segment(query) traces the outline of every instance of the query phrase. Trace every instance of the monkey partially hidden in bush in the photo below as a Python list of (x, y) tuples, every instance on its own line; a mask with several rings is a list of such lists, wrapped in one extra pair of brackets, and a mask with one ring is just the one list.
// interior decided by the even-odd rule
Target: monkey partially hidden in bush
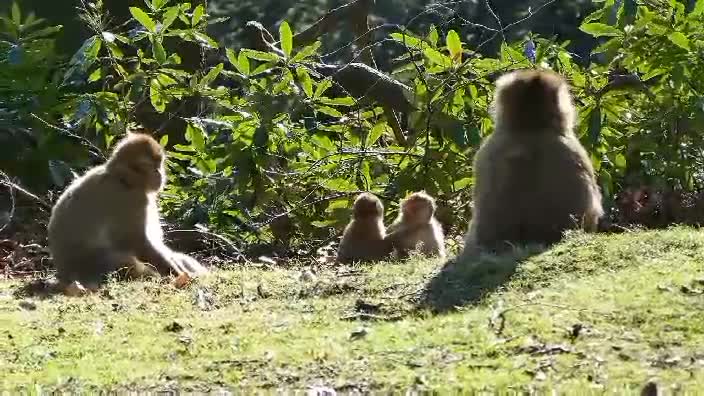
[(599, 219), (603, 214), (600, 193), (590, 158), (573, 131), (575, 112), (567, 82), (558, 74), (545, 70), (521, 70), (506, 74), (497, 80), (493, 112), (496, 130), (484, 141), (476, 155), (474, 163), (473, 214), (462, 256), (470, 256), (484, 250), (500, 251), (513, 244), (537, 244), (548, 245), (561, 239), (565, 230), (573, 228), (582, 228), (587, 231), (596, 231)]
[(444, 235), (441, 225), (435, 217), (436, 205), (434, 198), (424, 192), (416, 192), (401, 201), (398, 217), (388, 228), (385, 240), (389, 242), (400, 258), (406, 258), (410, 251), (417, 249), (424, 255), (436, 255), (440, 257), (445, 257)]
[(384, 239), (386, 235), (386, 229), (383, 223), (384, 208), (382, 202), (375, 195), (368, 193), (362, 193), (354, 201), (352, 219), (345, 229), (337, 253), (336, 262), (343, 263), (373, 261), (379, 261), (390, 256), (391, 248), (390, 244)]
[(107, 162), (90, 170), (71, 184), (62, 194), (53, 209), (48, 229), (48, 239), (60, 289), (76, 282), (89, 289), (96, 289), (109, 273), (124, 269), (129, 277), (139, 277), (171, 274), (195, 276), (208, 272), (198, 261), (184, 254), (172, 251), (164, 243), (157, 203), (158, 194), (165, 182), (165, 153), (159, 144), (150, 136), (140, 133), (129, 133), (116, 146)]

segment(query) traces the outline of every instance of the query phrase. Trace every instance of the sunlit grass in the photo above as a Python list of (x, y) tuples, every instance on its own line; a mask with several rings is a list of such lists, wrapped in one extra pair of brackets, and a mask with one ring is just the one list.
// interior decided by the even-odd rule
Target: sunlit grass
[(406, 262), (318, 269), (315, 278), (308, 281), (297, 268), (275, 270), (249, 267), (218, 271), (180, 291), (165, 283), (111, 283), (104, 293), (84, 298), (51, 297), (43, 300), (20, 295), (17, 281), (0, 284), (0, 390), (128, 390), (307, 389), (311, 387), (330, 387), (342, 391), (430, 389), (540, 390), (555, 389), (568, 393), (598, 393), (604, 390), (637, 392), (652, 379), (662, 388), (704, 390), (704, 235), (686, 227), (664, 231), (592, 236), (577, 233), (548, 251), (525, 250), (501, 257), (488, 257), (476, 263), (463, 263), (443, 272), (443, 261), (415, 258)]

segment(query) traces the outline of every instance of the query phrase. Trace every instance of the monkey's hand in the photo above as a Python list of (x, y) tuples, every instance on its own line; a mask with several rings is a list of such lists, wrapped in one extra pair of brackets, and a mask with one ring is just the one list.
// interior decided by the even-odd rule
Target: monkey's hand
[(172, 252), (171, 258), (182, 272), (187, 274), (191, 277), (194, 277), (205, 274), (209, 272), (202, 264), (195, 259), (183, 253), (177, 252)]

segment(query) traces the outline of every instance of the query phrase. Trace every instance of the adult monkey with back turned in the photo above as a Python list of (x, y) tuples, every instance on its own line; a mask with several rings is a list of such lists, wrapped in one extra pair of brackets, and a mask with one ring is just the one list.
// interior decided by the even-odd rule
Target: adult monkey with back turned
[(173, 272), (195, 276), (208, 271), (194, 259), (182, 253), (174, 252), (164, 244), (157, 204), (158, 194), (165, 182), (164, 151), (154, 139), (143, 133), (129, 133), (116, 146), (107, 162), (90, 170), (76, 180), (63, 192), (52, 211), (48, 231), (49, 246), (57, 273), (59, 288), (64, 289), (76, 282), (89, 289), (96, 289), (109, 273), (125, 268), (133, 278)]
[(589, 156), (573, 132), (575, 113), (567, 82), (558, 74), (545, 70), (518, 70), (500, 77), (497, 82), (494, 103), (495, 131), (484, 141), (476, 155), (474, 163), (473, 215), (461, 257), (470, 257), (482, 251), (500, 252), (513, 244), (550, 244), (560, 240), (565, 230), (580, 227), (587, 231), (596, 231), (599, 219), (603, 214), (601, 195)]

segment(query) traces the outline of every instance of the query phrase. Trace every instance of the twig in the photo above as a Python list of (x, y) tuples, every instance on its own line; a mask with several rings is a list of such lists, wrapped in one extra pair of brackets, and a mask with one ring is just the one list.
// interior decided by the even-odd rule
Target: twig
[[(7, 222), (0, 227), (0, 232), (4, 231), (11, 223), (14, 216), (16, 206), (15, 204), (15, 200), (14, 189), (10, 188), (10, 202), (11, 206)], [(0, 177), (1, 175), (4, 180), (2, 181), (3, 183), (8, 182), (9, 184), (9, 179), (7, 175), (3, 173), (0, 172)]]
[(587, 309), (574, 308), (572, 307), (562, 305), (546, 303), (539, 303), (528, 303), (520, 304), (503, 309), (499, 311), (494, 311), (489, 320), (489, 325), (494, 331), (496, 335), (502, 335), (503, 331), (505, 328), (506, 317), (505, 316), (508, 312), (527, 307), (537, 306), (560, 309), (568, 311), (581, 312), (586, 312), (607, 317), (611, 314), (594, 311)]
[(242, 255), (242, 251), (228, 238), (222, 235), (207, 231), (198, 229), (189, 229), (185, 230), (171, 230), (166, 232), (170, 234), (175, 233), (196, 233), (202, 235), (208, 236), (219, 240), (226, 244), (230, 250), (238, 255)]
[(0, 180), (0, 184), (9, 188), (13, 191), (15, 190), (32, 199), (41, 204), (44, 208), (51, 209), (52, 205), (46, 202), (46, 201), (17, 184), (9, 180), (9, 178), (4, 173), (0, 173), (3, 176), (4, 180)]
[(72, 138), (79, 140), (82, 144), (90, 149), (94, 150), (94, 154), (102, 159), (106, 159), (106, 158), (103, 152), (89, 140), (70, 131), (70, 130), (56, 126), (43, 119), (34, 113), (29, 113), (32, 117), (39, 121), (47, 127), (53, 129), (66, 135)]

